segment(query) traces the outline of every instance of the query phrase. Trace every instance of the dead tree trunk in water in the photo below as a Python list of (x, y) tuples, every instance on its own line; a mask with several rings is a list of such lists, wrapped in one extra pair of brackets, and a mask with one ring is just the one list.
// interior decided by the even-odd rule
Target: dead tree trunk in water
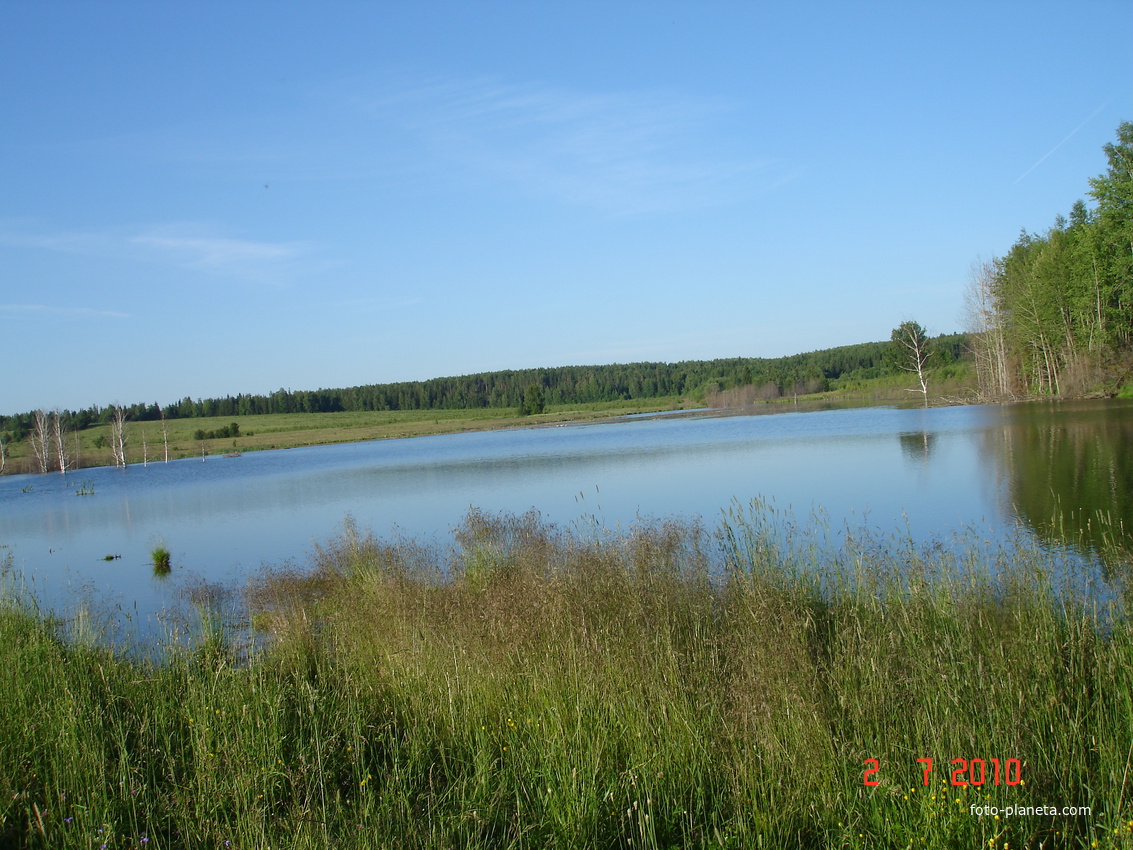
[(69, 460), (69, 455), (66, 444), (66, 432), (63, 426), (63, 422), (62, 417), (59, 411), (52, 412), (52, 434), (57, 457), (58, 466), (60, 474), (65, 475), (68, 470)]
[(120, 407), (114, 407), (111, 423), (111, 445), (116, 467), (126, 469), (125, 443), (126, 445), (125, 422), (126, 413), (124, 409)]
[(41, 409), (34, 412), (33, 427), (29, 439), (38, 468), (40, 473), (46, 473), (50, 466), (50, 451), (51, 441), (48, 414)]

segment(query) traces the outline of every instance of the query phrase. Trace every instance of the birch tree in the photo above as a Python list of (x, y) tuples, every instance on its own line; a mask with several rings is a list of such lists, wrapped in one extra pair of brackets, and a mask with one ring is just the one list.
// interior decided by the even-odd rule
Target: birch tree
[(42, 408), (33, 412), (32, 428), (29, 439), (36, 464), (40, 473), (46, 473), (50, 467), (51, 435), (48, 415)]
[(126, 468), (125, 446), (126, 442), (125, 426), (126, 410), (120, 406), (114, 406), (110, 424), (111, 432), (111, 445), (116, 467)]
[(928, 405), (928, 398), (926, 368), (930, 354), (928, 337), (924, 328), (914, 321), (905, 321), (892, 332), (891, 341), (893, 348), (893, 361), (899, 369), (916, 374), (926, 409)]
[(975, 363), (980, 394), (992, 398), (1005, 398), (1011, 395), (1011, 382), (1004, 315), (997, 303), (996, 293), (997, 267), (994, 261), (978, 261), (972, 264), (965, 299), (965, 317)]
[(67, 434), (63, 422), (63, 418), (59, 411), (54, 411), (51, 416), (51, 431), (59, 472), (65, 475), (69, 466), (69, 451), (66, 444)]

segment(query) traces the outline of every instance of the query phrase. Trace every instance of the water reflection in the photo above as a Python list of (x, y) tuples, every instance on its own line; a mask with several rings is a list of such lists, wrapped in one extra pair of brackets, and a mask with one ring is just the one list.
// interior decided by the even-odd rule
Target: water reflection
[(935, 434), (925, 431), (919, 431), (899, 434), (899, 439), (902, 452), (907, 459), (918, 461), (929, 461), (936, 439)]
[[(762, 497), (802, 518), (817, 510), (829, 516), (832, 526), (865, 526), (879, 535), (907, 534), (923, 541), (974, 528), (986, 539), (1009, 537), (1019, 523), (1053, 544), (1069, 537), (1094, 547), (1133, 526), (1133, 404), (1105, 402), (1074, 405), (977, 406), (933, 409), (862, 408), (756, 416), (671, 416), (601, 424), (444, 436), (248, 454), (234, 459), (187, 460), (143, 468), (83, 470), (82, 480), (93, 491), (79, 498), (62, 475), (0, 477), (0, 548), (0, 562), (35, 578), (48, 601), (72, 600), (79, 590), (92, 587), (143, 613), (162, 609), (186, 583), (238, 582), (264, 564), (303, 563), (313, 543), (332, 536), (348, 514), (377, 534), (446, 540), (471, 507), (520, 515), (532, 508), (557, 525), (596, 522), (612, 529), (632, 526), (639, 517), (699, 516), (711, 527), (730, 504)], [(148, 551), (161, 541), (172, 550), (174, 567), (167, 581), (153, 575)]]
[(1067, 403), (1028, 403), (1004, 408), (1002, 425), (984, 432), (983, 454), (1008, 484), (1012, 506), (1019, 519), (1049, 543), (1070, 542), (1098, 552), (1110, 552), (1116, 547), (1133, 549), (1133, 404), (1120, 401)]

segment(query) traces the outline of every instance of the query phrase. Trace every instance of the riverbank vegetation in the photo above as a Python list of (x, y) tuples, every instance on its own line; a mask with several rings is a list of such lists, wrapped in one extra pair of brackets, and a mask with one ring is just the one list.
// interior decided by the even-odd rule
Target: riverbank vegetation
[[(0, 845), (37, 848), (844, 847), (1129, 847), (1133, 845), (1133, 639), (1120, 580), (1099, 588), (1043, 550), (989, 544), (974, 537), (927, 546), (802, 523), (759, 504), (733, 508), (715, 530), (677, 520), (644, 521), (632, 529), (555, 528), (537, 517), (469, 513), (448, 548), (405, 539), (377, 540), (348, 521), (338, 536), (316, 548), (310, 569), (278, 568), (259, 577), (246, 596), (257, 640), (247, 646), (206, 606), (197, 636), (169, 639), (161, 656), (102, 644), (89, 616), (67, 624), (40, 615), (26, 599), (8, 594), (0, 610)], [(1001, 816), (972, 814), (977, 806), (998, 806)]]
[(1093, 394), (1111, 395), (1129, 389), (1133, 368), (1133, 122), (1119, 125), (1116, 142), (1103, 146), (1109, 169), (1089, 182), (1092, 208), (1081, 199), (1071, 207), (1069, 219), (1059, 214), (1045, 234), (1023, 232), (1005, 256), (975, 265), (967, 300), (974, 353), (981, 389), (989, 397), (1037, 395), (1078, 397)]

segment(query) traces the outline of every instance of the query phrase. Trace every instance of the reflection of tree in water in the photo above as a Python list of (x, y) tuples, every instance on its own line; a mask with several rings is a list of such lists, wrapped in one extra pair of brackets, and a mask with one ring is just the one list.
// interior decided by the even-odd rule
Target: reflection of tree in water
[(1133, 406), (1112, 401), (1050, 404), (1025, 404), (1005, 408), (1004, 427), (989, 431), (987, 447), (1006, 477), (1017, 516), (1041, 537), (1049, 541), (1078, 543), (1100, 553), (1115, 544), (1133, 551)]
[(902, 453), (908, 459), (921, 461), (928, 460), (933, 450), (937, 438), (935, 434), (925, 431), (909, 432), (898, 434)]

